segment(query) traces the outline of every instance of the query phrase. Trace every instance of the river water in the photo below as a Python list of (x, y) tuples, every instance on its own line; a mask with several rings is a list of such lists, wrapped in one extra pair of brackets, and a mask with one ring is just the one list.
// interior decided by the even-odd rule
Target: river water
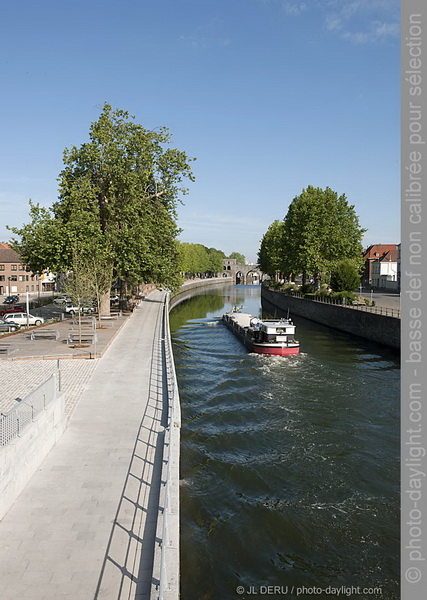
[(341, 597), (399, 599), (399, 402), (400, 370), (397, 354), (385, 348), (293, 316), (301, 346), (301, 355), (290, 357), (271, 357), (252, 354), (216, 319), (235, 304), (244, 305), (244, 311), (259, 316), (261, 312), (260, 286), (232, 286), (197, 296), (177, 306), (171, 313), (171, 328), (182, 410), (181, 475), (181, 597), (185, 600), (224, 600), (257, 596), (269, 598), (322, 598)]

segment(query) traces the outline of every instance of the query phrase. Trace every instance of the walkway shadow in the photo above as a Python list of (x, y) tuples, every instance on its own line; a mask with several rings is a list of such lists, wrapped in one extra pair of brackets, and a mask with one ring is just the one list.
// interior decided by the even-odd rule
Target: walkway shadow
[(148, 399), (138, 433), (126, 478), (111, 532), (94, 599), (122, 600), (132, 598), (150, 598), (153, 588), (158, 588), (159, 582), (153, 578), (153, 566), (155, 549), (162, 541), (156, 537), (158, 515), (164, 510), (159, 505), (164, 450), (164, 430), (167, 423), (168, 411), (168, 397), (166, 368), (163, 343), (162, 318), (163, 311), (159, 311), (152, 351), (152, 359)]

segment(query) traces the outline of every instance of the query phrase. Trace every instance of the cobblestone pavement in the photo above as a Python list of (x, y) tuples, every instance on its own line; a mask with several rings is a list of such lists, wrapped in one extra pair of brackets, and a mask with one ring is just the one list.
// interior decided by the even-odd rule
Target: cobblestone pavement
[(23, 398), (38, 386), (49, 378), (57, 369), (59, 364), (61, 379), (61, 389), (65, 395), (65, 403), (66, 413), (69, 417), (78, 403), (94, 370), (98, 364), (100, 359), (84, 360), (63, 359), (58, 361), (54, 360), (30, 360), (0, 361), (0, 411), (5, 412), (14, 406), (16, 397)]

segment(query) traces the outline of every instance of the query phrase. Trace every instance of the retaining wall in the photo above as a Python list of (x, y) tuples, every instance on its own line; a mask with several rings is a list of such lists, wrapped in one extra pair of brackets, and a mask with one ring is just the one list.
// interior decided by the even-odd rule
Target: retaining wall
[(194, 296), (195, 290), (205, 289), (211, 287), (218, 287), (226, 285), (234, 285), (232, 278), (226, 277), (216, 277), (218, 278), (213, 278), (190, 281), (182, 285), (180, 289), (170, 300), (169, 310), (171, 310), (180, 303)]
[(263, 286), (261, 293), (263, 299), (273, 306), (285, 312), (289, 310), (290, 314), (300, 316), (322, 324), (396, 349), (400, 349), (400, 329), (401, 323), (400, 319), (358, 310), (347, 307), (319, 302), (303, 298), (293, 297), (281, 292), (270, 290)]
[(2, 519), (63, 433), (66, 427), (65, 402), (64, 395), (59, 395), (47, 405), (45, 409), (25, 428), (20, 436), (12, 440), (6, 445), (0, 448), (0, 520)]

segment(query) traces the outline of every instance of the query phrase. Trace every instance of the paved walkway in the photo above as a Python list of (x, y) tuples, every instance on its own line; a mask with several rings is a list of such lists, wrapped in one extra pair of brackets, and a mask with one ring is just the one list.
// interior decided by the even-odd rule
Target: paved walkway
[(398, 310), (400, 309), (400, 294), (395, 293), (381, 292), (375, 291), (371, 294), (370, 292), (362, 292), (362, 296), (370, 300), (372, 299), (377, 307), (381, 307), (390, 308)]
[(100, 360), (70, 362), (96, 364), (66, 431), (0, 524), (0, 575), (2, 600), (54, 600), (63, 599), (82, 600), (148, 598), (155, 587), (152, 574), (157, 518), (159, 511), (158, 494), (163, 454), (164, 389), (161, 328), (164, 293), (156, 291), (147, 298), (128, 320)]

